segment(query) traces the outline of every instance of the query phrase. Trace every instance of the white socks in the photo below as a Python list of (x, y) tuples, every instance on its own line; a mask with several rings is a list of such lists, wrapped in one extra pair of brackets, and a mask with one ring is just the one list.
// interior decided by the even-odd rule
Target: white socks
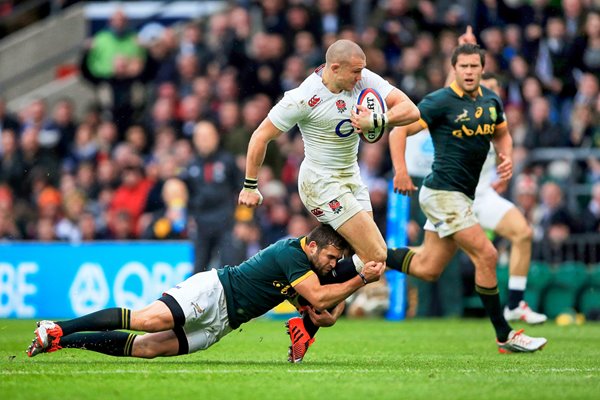
[(508, 289), (510, 290), (514, 290), (525, 291), (527, 282), (527, 277), (525, 276), (510, 276), (509, 278), (508, 285)]
[(361, 272), (364, 266), (364, 264), (360, 258), (355, 254), (353, 254), (352, 259), (353, 262), (356, 270), (359, 274)]

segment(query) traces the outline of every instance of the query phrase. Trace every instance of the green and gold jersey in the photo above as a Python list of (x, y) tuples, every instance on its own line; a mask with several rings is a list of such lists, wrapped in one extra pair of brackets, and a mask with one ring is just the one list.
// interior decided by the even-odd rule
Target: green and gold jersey
[(302, 238), (281, 240), (262, 250), (254, 256), (237, 266), (227, 266), (218, 270), (218, 276), (224, 288), (230, 326), (234, 329), (246, 322), (265, 313), (285, 300), (293, 298), (296, 293), (293, 287), (314, 273), (303, 249), (306, 239)]
[(477, 98), (473, 99), (462, 91), (454, 81), (451, 86), (436, 91), (426, 96), (418, 105), (421, 115), (420, 123), (424, 128), (428, 128), (431, 135), (434, 147), (434, 160), (431, 173), (424, 179), (424, 185), (433, 189), (461, 192), (473, 199), (481, 170), (490, 147), (490, 142), (497, 128), (506, 124), (502, 103), (499, 97), (492, 91), (484, 87), (480, 87)]

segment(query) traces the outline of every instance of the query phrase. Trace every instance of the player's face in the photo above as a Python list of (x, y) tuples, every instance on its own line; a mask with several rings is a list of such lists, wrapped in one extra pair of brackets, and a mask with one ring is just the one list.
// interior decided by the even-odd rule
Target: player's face
[(334, 246), (329, 245), (319, 249), (315, 243), (315, 247), (311, 261), (317, 274), (323, 276), (327, 275), (337, 264), (337, 262), (342, 256), (342, 251)]
[(500, 96), (500, 87), (498, 82), (495, 78), (492, 78), (488, 79), (482, 79), (481, 81), (481, 85), (491, 90), (499, 96)]
[(350, 59), (350, 61), (343, 63), (341, 63), (337, 72), (337, 85), (339, 89), (346, 91), (352, 91), (354, 87), (361, 78), (362, 76), (362, 70), (366, 67), (366, 62), (364, 58), (359, 57), (355, 56)]
[(454, 66), (456, 75), (456, 81), (460, 89), (472, 96), (478, 90), (483, 70), (480, 57), (478, 54), (460, 54), (457, 58), (456, 66)]

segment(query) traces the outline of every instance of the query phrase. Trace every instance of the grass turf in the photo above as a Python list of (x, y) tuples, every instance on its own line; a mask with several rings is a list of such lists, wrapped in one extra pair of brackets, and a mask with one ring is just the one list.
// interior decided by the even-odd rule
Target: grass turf
[(321, 330), (302, 364), (291, 365), (286, 362), (288, 340), (282, 320), (273, 321), (262, 319), (245, 325), (206, 351), (185, 356), (150, 360), (111, 357), (87, 351), (69, 349), (28, 359), (24, 351), (33, 337), (34, 321), (0, 320), (0, 396), (4, 399), (162, 399), (166, 398), (253, 399), (287, 398), (296, 399), (519, 399), (598, 399), (600, 391), (600, 323), (588, 323), (582, 326), (559, 327), (552, 323), (526, 329), (528, 334), (548, 337), (549, 343), (543, 351), (533, 354), (501, 355), (497, 353), (492, 329), (487, 320), (414, 320), (398, 323), (375, 320), (340, 320), (335, 327)]

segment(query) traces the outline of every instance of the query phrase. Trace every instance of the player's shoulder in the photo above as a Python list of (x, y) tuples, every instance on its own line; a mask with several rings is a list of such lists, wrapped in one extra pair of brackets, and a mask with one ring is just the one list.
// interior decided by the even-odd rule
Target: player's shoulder
[(428, 94), (423, 98), (422, 102), (429, 102), (443, 105), (447, 103), (448, 100), (454, 97), (454, 93), (451, 88), (445, 87), (434, 91)]
[(292, 254), (302, 250), (299, 238), (284, 238), (277, 241), (268, 247), (269, 251), (274, 253), (281, 254), (288, 253)]
[(482, 85), (480, 85), (481, 91), (482, 91), (482, 95), (484, 99), (491, 99), (501, 104), (501, 100), (499, 96), (493, 91)]
[(285, 92), (285, 96), (293, 99), (298, 102), (304, 99), (308, 96), (308, 98), (318, 93), (322, 86), (321, 78), (317, 75), (315, 73), (311, 73), (299, 86), (295, 88)]

